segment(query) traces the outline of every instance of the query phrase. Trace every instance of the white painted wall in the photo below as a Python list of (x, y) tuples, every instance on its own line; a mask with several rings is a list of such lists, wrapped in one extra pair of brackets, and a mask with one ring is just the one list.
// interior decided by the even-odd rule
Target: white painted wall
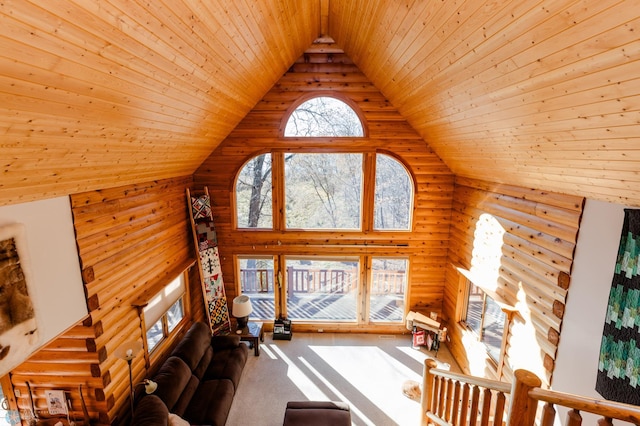
[[(552, 384), (552, 389), (598, 399), (603, 399), (595, 390), (599, 353), (604, 321), (624, 216), (625, 206), (591, 200), (587, 200), (583, 213), (574, 259), (571, 282), (567, 299)], [(583, 413), (584, 424), (595, 424), (595, 416)], [(558, 414), (564, 425), (566, 410)], [(623, 421), (615, 424), (628, 424)]]
[[(26, 256), (19, 252), (21, 263), (25, 263), (28, 286), (36, 316), (38, 332), (37, 341), (32, 344), (37, 349), (86, 317), (88, 313), (81, 275), (69, 197), (60, 197), (33, 202), (6, 206), (0, 206), (0, 230), (12, 228), (14, 224), (23, 229), (26, 242)], [(0, 376), (21, 363), (24, 359), (5, 359), (0, 365)], [(1, 338), (7, 337), (0, 344), (6, 346), (13, 342), (15, 347), (15, 339), (8, 338), (5, 333)]]

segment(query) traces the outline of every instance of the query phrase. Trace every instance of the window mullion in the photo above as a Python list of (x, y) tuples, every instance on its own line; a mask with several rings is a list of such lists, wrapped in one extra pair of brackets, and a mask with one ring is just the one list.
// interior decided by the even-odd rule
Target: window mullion
[(358, 290), (358, 306), (360, 307), (359, 318), (359, 323), (369, 323), (369, 298), (371, 270), (371, 256), (360, 256), (360, 262), (361, 266), (360, 283)]
[(363, 197), (361, 210), (362, 224), (362, 230), (365, 232), (369, 232), (373, 231), (374, 225), (374, 215), (375, 185), (376, 157), (376, 153), (365, 153), (363, 156), (363, 180), (362, 197)]
[(274, 231), (280, 231), (285, 230), (286, 217), (285, 216), (285, 204), (284, 153), (282, 152), (272, 152), (272, 207), (273, 227)]
[(483, 343), (484, 337), (484, 327), (486, 315), (487, 300), (487, 296), (485, 292), (483, 290), (482, 292), (483, 296), (482, 297), (482, 305), (480, 321), (478, 333), (478, 340)]

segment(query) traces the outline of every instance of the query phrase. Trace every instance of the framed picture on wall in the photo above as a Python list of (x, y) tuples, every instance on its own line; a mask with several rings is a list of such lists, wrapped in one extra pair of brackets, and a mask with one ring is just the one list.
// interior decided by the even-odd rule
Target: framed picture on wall
[(49, 415), (67, 415), (67, 410), (66, 399), (64, 391), (60, 390), (46, 390), (45, 393)]
[(13, 224), (0, 227), (0, 375), (4, 375), (21, 362), (39, 346), (39, 333), (34, 305), (32, 298), (33, 289), (29, 265), (29, 257), (26, 242), (24, 226), (20, 224)]

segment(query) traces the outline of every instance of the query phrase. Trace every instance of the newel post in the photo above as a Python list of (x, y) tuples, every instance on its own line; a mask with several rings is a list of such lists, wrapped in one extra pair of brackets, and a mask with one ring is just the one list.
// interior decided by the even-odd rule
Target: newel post
[(537, 407), (537, 400), (533, 399), (529, 397), (529, 390), (536, 387), (540, 387), (542, 381), (534, 374), (526, 370), (519, 369), (514, 372), (514, 379), (511, 390), (511, 397), (508, 414), (507, 426), (533, 426), (535, 419)]
[(427, 419), (426, 412), (431, 410), (431, 403), (433, 399), (433, 377), (431, 373), (431, 369), (437, 368), (437, 362), (430, 358), (426, 358), (424, 362), (423, 376), (423, 380), (420, 405), (421, 403), (421, 415), (420, 422), (421, 426), (427, 426)]

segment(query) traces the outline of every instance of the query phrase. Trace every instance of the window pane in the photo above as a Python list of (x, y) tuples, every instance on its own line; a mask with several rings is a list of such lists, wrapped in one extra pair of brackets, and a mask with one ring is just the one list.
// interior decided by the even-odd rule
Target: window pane
[(148, 349), (149, 352), (151, 352), (163, 338), (163, 334), (162, 319), (159, 319), (153, 326), (147, 330), (146, 334)]
[(264, 154), (253, 158), (245, 165), (239, 174), (236, 185), (236, 204), (237, 224), (238, 228), (256, 228), (271, 229), (273, 225), (272, 216), (272, 166), (270, 154)]
[(486, 299), (485, 314), (483, 326), (483, 341), (487, 347), (490, 356), (495, 362), (499, 361), (506, 315), (501, 309), (499, 305), (491, 298), (487, 296)]
[(186, 287), (185, 282), (185, 274), (181, 272), (172, 282), (167, 285), (158, 293), (154, 297), (147, 305), (144, 309), (145, 322), (148, 324), (154, 323), (166, 313), (170, 308), (185, 292)]
[(306, 101), (296, 108), (289, 118), (283, 135), (293, 137), (319, 137), (342, 136), (352, 136), (359, 137), (364, 135), (362, 124), (358, 116), (352, 108), (343, 101), (329, 97), (317, 97)]
[(465, 322), (468, 327), (480, 337), (480, 328), (483, 305), (483, 298), (484, 294), (481, 289), (468, 281), (468, 301)]
[(362, 182), (362, 154), (296, 154), (288, 157), (285, 164), (286, 227), (301, 229), (360, 229)]
[(405, 294), (407, 279), (407, 273), (408, 261), (405, 259), (381, 258), (373, 258), (372, 263), (370, 298), (370, 310), (369, 317), (370, 321), (384, 321), (401, 322), (403, 318)]
[(359, 276), (358, 261), (349, 259), (341, 260), (322, 260), (286, 259), (287, 308), (289, 319), (296, 320), (341, 321), (356, 321), (356, 301)]
[(271, 320), (275, 319), (274, 273), (274, 262), (272, 257), (267, 258), (239, 258), (240, 272), (240, 279), (241, 293), (250, 297), (253, 310), (249, 319), (264, 319)]
[(179, 300), (175, 302), (167, 312), (167, 316), (168, 330), (171, 333), (174, 329), (184, 317), (184, 313), (182, 299), (181, 297)]
[(375, 189), (374, 212), (374, 228), (377, 230), (410, 230), (411, 214), (413, 210), (413, 188), (412, 181), (407, 171), (403, 165), (392, 157), (381, 154), (377, 154), (376, 159), (376, 172)]

